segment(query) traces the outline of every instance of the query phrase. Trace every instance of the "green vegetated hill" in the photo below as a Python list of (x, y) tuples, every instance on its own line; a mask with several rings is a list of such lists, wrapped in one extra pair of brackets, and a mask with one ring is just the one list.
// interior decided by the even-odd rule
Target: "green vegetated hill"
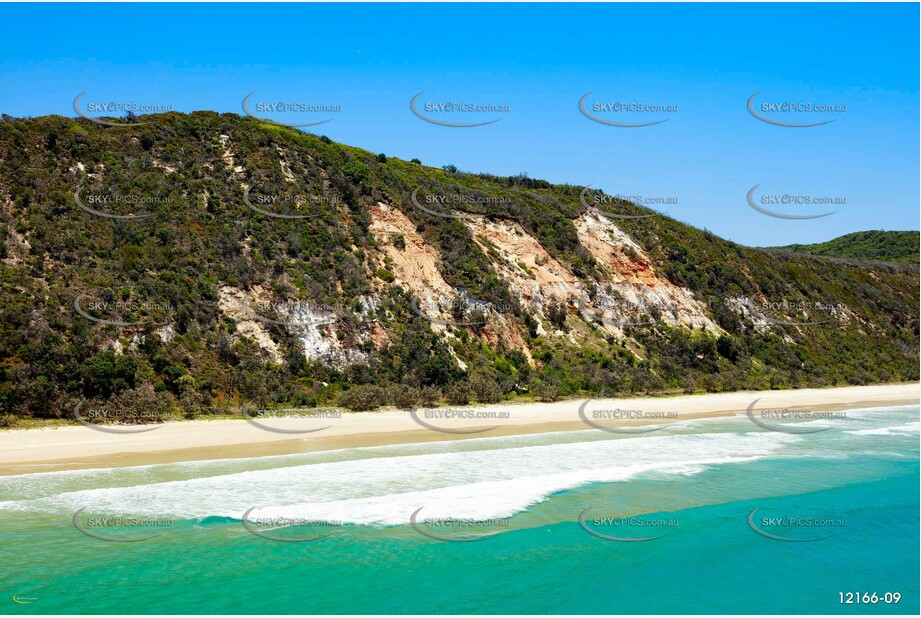
[(610, 394), (693, 392), (858, 384), (918, 379), (918, 267), (877, 263), (838, 263), (804, 254), (747, 248), (601, 193), (529, 178), (465, 173), (374, 154), (299, 131), (231, 114), (199, 113), (142, 116), (137, 124), (113, 127), (58, 116), (0, 121), (0, 415), (7, 425), (21, 418), (70, 418), (80, 401), (115, 418), (208, 414), (235, 409), (248, 400), (304, 406), (343, 404), (351, 409), (493, 401), (520, 396), (547, 399), (603, 392)]
[(894, 262), (919, 263), (919, 246), (921, 246), (921, 234), (916, 231), (886, 231), (874, 230), (847, 234), (822, 243), (808, 244), (796, 244), (779, 247), (773, 249), (807, 253), (825, 256)]

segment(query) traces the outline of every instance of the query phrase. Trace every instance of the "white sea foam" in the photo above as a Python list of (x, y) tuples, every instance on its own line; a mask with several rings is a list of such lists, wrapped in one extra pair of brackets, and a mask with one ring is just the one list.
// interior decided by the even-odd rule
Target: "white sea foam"
[(448, 516), (480, 519), (511, 516), (557, 492), (597, 482), (621, 482), (644, 475), (658, 477), (699, 474), (709, 466), (768, 458), (849, 456), (863, 452), (877, 452), (889, 442), (861, 437), (869, 435), (903, 437), (919, 431), (917, 405), (903, 409), (881, 408), (849, 415), (839, 430), (802, 435), (754, 429), (744, 416), (671, 424), (659, 433), (621, 437), (592, 430), (347, 449), (318, 453), (166, 464), (128, 468), (26, 474), (14, 477), (0, 477), (0, 509), (68, 514), (82, 508), (95, 514), (156, 515), (187, 519), (221, 516), (239, 519), (244, 511), (255, 507), (254, 517), (295, 517), (338, 520), (346, 523), (404, 525), (413, 511), (424, 506), (422, 517)]
[[(411, 512), (422, 506), (432, 515), (481, 518), (510, 516), (556, 492), (591, 483), (625, 481), (647, 472), (684, 475), (697, 473), (708, 465), (752, 460), (770, 455), (803, 438), (787, 434), (748, 432), (632, 437), (532, 446), (513, 446), (476, 451), (432, 453), (317, 463), (134, 486), (85, 489), (32, 499), (0, 503), (2, 509), (54, 512), (72, 512), (85, 507), (87, 512), (100, 513), (173, 516), (185, 519), (210, 516), (238, 517), (254, 506), (259, 517), (280, 516), (333, 519), (351, 523), (405, 524)], [(496, 447), (505, 439), (496, 437)]]
[(894, 426), (858, 430), (845, 432), (854, 435), (873, 435), (888, 436), (909, 433), (915, 433), (921, 431), (921, 422), (913, 422), (905, 424)]

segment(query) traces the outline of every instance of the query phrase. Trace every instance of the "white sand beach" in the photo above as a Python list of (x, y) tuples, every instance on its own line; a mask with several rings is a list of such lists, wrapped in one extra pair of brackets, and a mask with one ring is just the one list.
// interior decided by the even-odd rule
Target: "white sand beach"
[[(253, 414), (254, 424), (243, 420), (202, 420), (165, 423), (142, 433), (110, 433), (79, 425), (65, 427), (0, 431), (0, 475), (65, 469), (138, 465), (166, 462), (262, 456), (353, 447), (591, 429), (580, 416), (581, 411), (617, 410), (633, 419), (604, 418), (604, 426), (645, 425), (698, 418), (744, 414), (755, 399), (757, 408), (842, 409), (919, 403), (919, 383), (816, 389), (726, 393), (669, 397), (646, 397), (519, 404), (510, 403), (442, 409), (438, 412), (397, 410), (357, 413), (342, 412), (327, 418), (294, 417), (263, 419)], [(130, 431), (149, 427), (105, 426)], [(278, 433), (275, 428), (303, 433)]]

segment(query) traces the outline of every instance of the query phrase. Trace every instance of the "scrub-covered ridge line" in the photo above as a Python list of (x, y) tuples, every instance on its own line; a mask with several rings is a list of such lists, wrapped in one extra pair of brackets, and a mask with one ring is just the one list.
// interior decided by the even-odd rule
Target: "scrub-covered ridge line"
[(57, 116), (0, 121), (0, 425), (16, 426), (40, 419), (74, 419), (74, 409), (87, 411), (83, 418), (136, 423), (236, 412), (246, 402), (312, 407), (341, 405), (353, 410), (525, 399), (553, 400), (584, 395), (666, 394), (852, 385), (918, 380), (918, 266), (830, 260), (805, 254), (748, 248), (591, 188), (555, 184), (521, 175), (507, 177), (434, 168), (336, 143), (327, 138), (231, 114), (197, 112), (147, 115), (111, 126)]

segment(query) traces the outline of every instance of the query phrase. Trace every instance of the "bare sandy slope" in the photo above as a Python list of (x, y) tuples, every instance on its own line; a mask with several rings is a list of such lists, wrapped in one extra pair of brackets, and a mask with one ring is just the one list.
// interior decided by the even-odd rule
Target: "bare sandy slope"
[[(580, 406), (585, 417), (602, 426), (643, 425), (695, 418), (743, 414), (757, 398), (756, 408), (838, 409), (919, 403), (919, 383), (839, 388), (727, 393), (660, 398), (636, 398), (525, 404), (502, 404), (451, 409), (435, 413), (420, 410), (413, 416), (407, 411), (345, 413), (329, 418), (289, 418), (262, 420), (252, 413), (262, 428), (242, 420), (189, 421), (164, 424), (143, 433), (108, 433), (82, 426), (0, 432), (0, 475), (74, 468), (138, 465), (163, 462), (260, 456), (352, 447), (484, 437), (592, 428), (580, 418)], [(607, 412), (630, 410), (634, 420), (610, 420)], [(279, 433), (265, 428), (300, 431), (315, 430), (310, 433)], [(115, 426), (116, 430), (135, 430), (130, 426)], [(438, 415), (454, 413), (454, 418)]]

